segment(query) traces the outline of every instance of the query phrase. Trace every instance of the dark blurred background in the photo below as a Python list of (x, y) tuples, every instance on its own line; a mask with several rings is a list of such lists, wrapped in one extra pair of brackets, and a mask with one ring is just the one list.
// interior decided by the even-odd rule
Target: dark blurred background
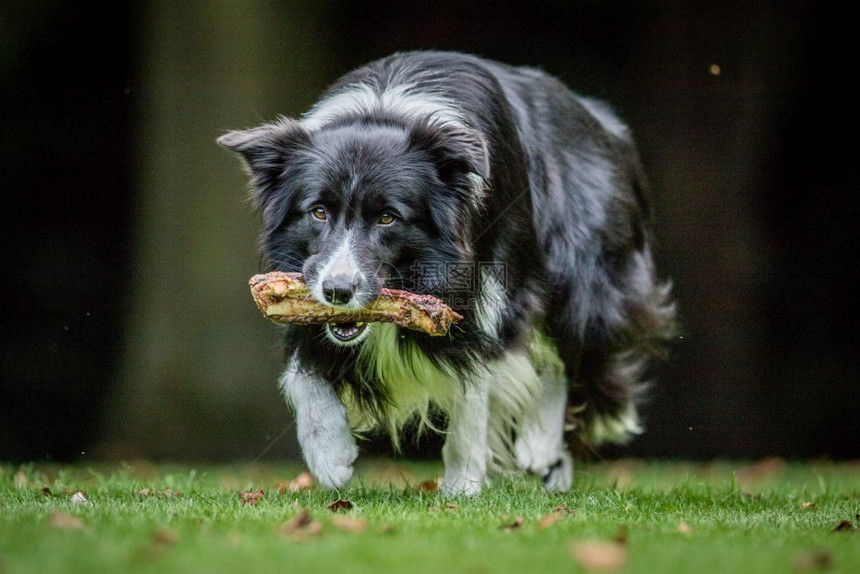
[(366, 61), (408, 48), (457, 49), (516, 64), (540, 65), (580, 92), (606, 99), (630, 123), (655, 190), (662, 267), (674, 280), (684, 328), (645, 408), (648, 432), (615, 454), (698, 458), (766, 456), (847, 458), (860, 456), (857, 304), (860, 285), (860, 194), (857, 167), (858, 37), (847, 2), (656, 2), (619, 1), (459, 2), (212, 1), (80, 2), (5, 0), (0, 10), (0, 460), (137, 458), (199, 460), (280, 459), (297, 455), (289, 414), (274, 386), (281, 357), (273, 327), (260, 318), (247, 292), (246, 279), (258, 270), (255, 242), (257, 219), (245, 202), (245, 179), (236, 160), (215, 146), (214, 139), (227, 128), (249, 127), (280, 113), (298, 116), (337, 76)]

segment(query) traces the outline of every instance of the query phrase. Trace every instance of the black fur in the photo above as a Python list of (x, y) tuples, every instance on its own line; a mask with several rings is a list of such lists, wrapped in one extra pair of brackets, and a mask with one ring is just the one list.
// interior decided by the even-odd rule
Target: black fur
[[(318, 282), (321, 266), (341, 244), (346, 229), (355, 235), (354, 253), (362, 278), (355, 286), (361, 303), (368, 303), (382, 285), (432, 293), (446, 300), (466, 318), (441, 339), (401, 329), (399, 345), (416, 346), (432, 360), (465, 373), (512, 348), (525, 345), (537, 328), (554, 340), (570, 381), (570, 403), (587, 407), (578, 415), (584, 431), (598, 418), (619, 416), (637, 397), (647, 361), (662, 354), (662, 344), (671, 334), (675, 310), (654, 270), (650, 252), (653, 244), (650, 203), (638, 156), (626, 129), (603, 104), (577, 96), (552, 77), (532, 69), (512, 67), (457, 53), (419, 52), (394, 55), (351, 72), (335, 83), (303, 121), (286, 120), (222, 137), (219, 143), (243, 155), (252, 176), (253, 200), (263, 215), (262, 252), (271, 270), (304, 271), (309, 283)], [(286, 327), (285, 347), (307, 369), (315, 371), (336, 386), (349, 385), (364, 407), (384, 414), (389, 394), (380, 381), (366, 380), (354, 368), (358, 346), (333, 346), (320, 326)], [(403, 94), (447, 102), (456, 122), (442, 114), (416, 115), (394, 104), (330, 108), (320, 120), (320, 108), (358, 86), (378, 94), (403, 86)], [(453, 270), (478, 270), (482, 265), (505, 271), (497, 334), (480, 329), (474, 304), (487, 296), (480, 281), (460, 286), (450, 275)], [(397, 212), (395, 224), (381, 227), (377, 220), (384, 209)], [(323, 205), (328, 218), (322, 226), (309, 215), (311, 208)]]

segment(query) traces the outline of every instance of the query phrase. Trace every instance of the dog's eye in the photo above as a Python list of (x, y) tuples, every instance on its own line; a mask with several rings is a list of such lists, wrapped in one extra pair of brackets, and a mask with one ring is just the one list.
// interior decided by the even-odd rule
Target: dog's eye
[(327, 218), (327, 214), (325, 208), (321, 206), (314, 206), (310, 211), (311, 215), (316, 219), (324, 222)]
[(378, 223), (382, 225), (388, 225), (394, 222), (396, 218), (391, 212), (385, 212), (380, 215), (378, 219)]

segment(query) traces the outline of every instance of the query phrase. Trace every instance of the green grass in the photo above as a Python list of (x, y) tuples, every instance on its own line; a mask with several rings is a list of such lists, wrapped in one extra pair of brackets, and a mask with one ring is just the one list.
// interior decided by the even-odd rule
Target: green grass
[[(570, 572), (587, 571), (575, 549), (591, 541), (608, 541), (626, 562), (622, 572), (794, 572), (825, 568), (833, 572), (860, 572), (860, 530), (833, 531), (841, 521), (860, 522), (860, 463), (786, 463), (770, 460), (752, 466), (725, 462), (705, 465), (627, 461), (579, 465), (574, 491), (561, 495), (545, 495), (533, 479), (500, 480), (478, 497), (445, 499), (439, 494), (415, 489), (415, 485), (438, 476), (440, 466), (426, 463), (366, 463), (348, 488), (338, 493), (316, 490), (278, 495), (277, 483), (296, 477), (298, 467), (267, 465), (213, 468), (132, 464), (112, 467), (0, 465), (0, 574), (71, 572), (241, 572), (359, 572), (416, 574)], [(321, 525), (309, 529), (284, 527), (304, 508)], [(244, 505), (238, 494), (262, 489), (266, 492), (257, 506)], [(351, 501), (353, 509), (335, 514), (326, 506), (338, 497)], [(359, 519), (354, 531), (336, 523), (343, 515)], [(558, 511), (560, 518), (548, 526), (540, 521)], [(88, 503), (73, 504), (73, 494), (82, 492)]]

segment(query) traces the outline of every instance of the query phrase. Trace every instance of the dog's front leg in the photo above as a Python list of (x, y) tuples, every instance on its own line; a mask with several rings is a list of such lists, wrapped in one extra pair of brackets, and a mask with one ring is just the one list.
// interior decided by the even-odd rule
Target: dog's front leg
[(342, 487), (349, 480), (353, 472), (353, 463), (357, 457), (358, 451), (348, 425), (345, 407), (328, 382), (317, 376), (299, 371), (292, 360), (280, 378), (280, 386), (287, 400), (294, 408), (298, 439), (306, 463), (311, 473), (322, 486), (329, 489)]
[(480, 379), (469, 381), (449, 412), (449, 422), (443, 452), (445, 468), (442, 490), (444, 494), (451, 495), (462, 494), (471, 495), (478, 494), (486, 481), (488, 453), (487, 431), (489, 412), (489, 397), (488, 380)]

